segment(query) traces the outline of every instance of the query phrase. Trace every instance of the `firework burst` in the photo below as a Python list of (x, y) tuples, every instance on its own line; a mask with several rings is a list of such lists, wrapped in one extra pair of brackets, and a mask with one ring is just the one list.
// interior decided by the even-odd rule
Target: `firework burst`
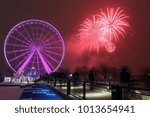
[(107, 31), (107, 35), (108, 37), (106, 38), (110, 38), (110, 40), (116, 39), (114, 40), (118, 41), (119, 40), (119, 36), (120, 34), (124, 37), (125, 32), (126, 34), (125, 29), (126, 27), (130, 27), (129, 26), (128, 22), (126, 22), (126, 19), (130, 17), (128, 16), (125, 14), (124, 15), (124, 10), (122, 10), (119, 8), (116, 9), (116, 10), (113, 8), (107, 9), (109, 8), (105, 9), (108, 11), (106, 13), (102, 11), (101, 11), (99, 16), (98, 14), (99, 18), (99, 22), (102, 28), (103, 31), (104, 29), (106, 33)]
[(119, 8), (116, 9), (116, 10), (113, 8), (108, 9), (107, 7), (106, 12), (106, 13), (102, 11), (101, 10), (100, 14), (94, 15), (93, 14), (92, 19), (85, 18), (87, 19), (81, 24), (81, 28), (79, 30), (78, 36), (80, 40), (80, 43), (84, 49), (89, 49), (89, 52), (95, 51), (98, 53), (101, 48), (105, 48), (107, 52), (111, 53), (115, 51), (116, 47), (114, 43), (114, 41), (119, 41), (120, 38), (119, 37), (121, 34), (124, 38), (125, 30), (125, 28), (130, 26), (129, 25), (127, 21), (126, 23), (126, 19), (127, 19), (130, 17), (123, 13), (125, 12)]
[(90, 52), (93, 50), (99, 52), (99, 47), (100, 45), (99, 40), (101, 35), (99, 34), (101, 33), (100, 28), (99, 22), (97, 20), (96, 16), (94, 15), (93, 14), (92, 19), (90, 19), (86, 18), (84, 22), (81, 24), (81, 29), (80, 27), (79, 32), (77, 36), (78, 36), (80, 40), (80, 44), (81, 44), (83, 48), (88, 48)]

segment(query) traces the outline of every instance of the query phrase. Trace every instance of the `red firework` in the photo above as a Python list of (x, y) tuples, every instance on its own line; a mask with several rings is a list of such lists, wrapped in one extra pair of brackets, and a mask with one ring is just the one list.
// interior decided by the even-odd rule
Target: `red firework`
[(80, 40), (81, 47), (84, 49), (84, 48), (88, 48), (90, 52), (93, 50), (99, 52), (99, 46), (101, 45), (98, 40), (99, 40), (100, 36), (101, 36), (100, 34), (101, 30), (100, 32), (100, 26), (98, 21), (97, 20), (96, 16), (94, 15), (93, 14), (92, 19), (90, 19), (86, 18), (84, 22), (81, 24), (81, 28), (79, 30), (78, 36)]
[(128, 16), (125, 14), (124, 15), (124, 10), (122, 10), (119, 8), (116, 9), (116, 10), (113, 8), (108, 9), (107, 7), (107, 11), (106, 13), (102, 11), (101, 11), (99, 16), (98, 14), (99, 18), (99, 22), (102, 28), (102, 30), (105, 30), (105, 33), (106, 31), (111, 41), (113, 40), (111, 39), (119, 40), (119, 34), (120, 34), (124, 37), (125, 32), (126, 34), (125, 29), (127, 27), (129, 27), (129, 25), (127, 21), (125, 20), (130, 17)]
[(98, 54), (100, 48), (105, 48), (107, 52), (109, 52), (111, 53), (115, 51), (116, 47), (114, 43), (114, 41), (119, 41), (119, 35), (121, 35), (124, 37), (125, 32), (125, 28), (130, 26), (129, 25), (128, 22), (125, 20), (130, 17), (123, 13), (125, 12), (119, 8), (116, 9), (116, 10), (113, 8), (108, 9), (107, 7), (106, 12), (106, 13), (102, 11), (101, 10), (100, 14), (95, 15), (94, 14), (92, 19), (87, 19), (81, 24), (81, 28), (79, 29), (79, 33), (78, 35), (81, 43), (84, 49), (89, 49), (89, 52), (94, 51), (96, 50)]

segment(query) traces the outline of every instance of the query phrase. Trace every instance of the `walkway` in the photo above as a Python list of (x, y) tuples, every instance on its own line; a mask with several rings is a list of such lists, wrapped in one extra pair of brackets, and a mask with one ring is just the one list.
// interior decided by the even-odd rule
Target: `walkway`
[(50, 89), (45, 85), (43, 84), (35, 84), (30, 88), (24, 89), (24, 90), (20, 98), (22, 100), (62, 100), (62, 98), (56, 94)]

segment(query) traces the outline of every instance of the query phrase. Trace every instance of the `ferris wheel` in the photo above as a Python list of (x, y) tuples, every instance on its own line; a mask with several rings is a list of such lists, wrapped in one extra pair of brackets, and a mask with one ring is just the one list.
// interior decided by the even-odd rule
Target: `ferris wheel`
[(55, 27), (50, 24), (46, 22), (41, 20), (32, 19), (30, 20), (26, 20), (18, 24), (11, 29), (6, 38), (4, 44), (4, 53), (6, 60), (8, 64), (16, 74), (20, 75), (21, 74), (25, 76), (34, 77), (40, 77), (38, 76), (43, 75), (46, 73), (50, 74), (50, 73), (54, 72), (58, 69), (61, 64), (64, 57), (65, 48), (64, 46), (64, 42), (61, 35)]

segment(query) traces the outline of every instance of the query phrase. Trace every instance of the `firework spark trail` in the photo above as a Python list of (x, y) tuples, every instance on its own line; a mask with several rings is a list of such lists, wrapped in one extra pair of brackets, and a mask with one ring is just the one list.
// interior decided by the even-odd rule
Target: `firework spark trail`
[(116, 47), (114, 43), (110, 42), (107, 42), (106, 46), (105, 44), (105, 50), (106, 48), (107, 52), (111, 53), (115, 51)]
[(80, 41), (81, 44), (83, 48), (89, 48), (90, 53), (93, 49), (94, 50), (98, 52), (99, 52), (99, 44), (100, 46), (98, 39), (99, 41), (99, 37), (102, 35), (100, 35), (100, 31), (99, 22), (97, 20), (96, 16), (94, 15), (93, 14), (92, 19), (85, 18), (87, 19), (81, 24), (81, 28), (79, 30), (79, 34), (78, 34)]
[(126, 34), (125, 29), (125, 27), (129, 27), (129, 25), (126, 21), (127, 17), (128, 18), (130, 17), (123, 13), (124, 11), (119, 8), (116, 9), (116, 10), (113, 8), (108, 9), (107, 7), (107, 11), (105, 14), (102, 10), (100, 13), (101, 14), (97, 16), (99, 16), (99, 22), (102, 27), (102, 30), (106, 30), (104, 31), (108, 32), (108, 36), (111, 37), (111, 38), (117, 40), (115, 41), (119, 40), (119, 34), (120, 34), (124, 37), (125, 32)]
[(119, 37), (121, 34), (124, 38), (125, 30), (125, 28), (130, 26), (129, 25), (127, 21), (126, 23), (126, 19), (127, 19), (130, 17), (123, 13), (125, 12), (119, 8), (116, 9), (116, 10), (113, 8), (107, 8), (106, 11), (106, 13), (102, 11), (99, 13), (101, 14), (93, 15), (92, 19), (85, 18), (87, 19), (81, 24), (81, 28), (79, 30), (78, 36), (80, 40), (80, 42), (83, 47), (83, 49), (89, 49), (89, 52), (95, 51), (98, 53), (101, 48), (105, 48), (107, 52), (111, 53), (115, 51), (116, 47), (114, 43), (114, 41), (119, 41)]

